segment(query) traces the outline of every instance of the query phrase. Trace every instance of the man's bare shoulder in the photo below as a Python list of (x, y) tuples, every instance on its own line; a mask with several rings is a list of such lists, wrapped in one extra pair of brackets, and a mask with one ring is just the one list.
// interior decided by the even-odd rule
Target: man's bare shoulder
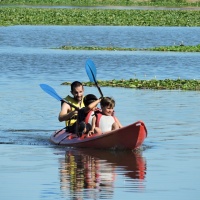
[(62, 104), (62, 109), (72, 110), (71, 109), (71, 107), (68, 103), (64, 102)]

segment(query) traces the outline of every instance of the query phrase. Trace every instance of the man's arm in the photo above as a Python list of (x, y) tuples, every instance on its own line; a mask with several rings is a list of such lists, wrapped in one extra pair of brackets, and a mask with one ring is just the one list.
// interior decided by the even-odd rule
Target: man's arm
[(76, 111), (71, 111), (71, 107), (69, 106), (70, 105), (64, 102), (62, 105), (61, 110), (59, 114), (58, 119), (60, 122), (69, 120), (70, 118), (76, 114), (78, 114), (78, 111), (74, 110)]

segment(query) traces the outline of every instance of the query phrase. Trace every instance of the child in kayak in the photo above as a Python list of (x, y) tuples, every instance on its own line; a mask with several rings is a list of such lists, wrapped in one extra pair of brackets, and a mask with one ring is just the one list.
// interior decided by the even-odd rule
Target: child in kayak
[(97, 133), (101, 134), (109, 131), (118, 129), (122, 127), (121, 123), (120, 122), (114, 115), (115, 100), (109, 97), (103, 97), (100, 103), (102, 111), (97, 111), (96, 110), (95, 115), (92, 119), (92, 128), (90, 132), (89, 130), (89, 134), (96, 133)]
[(94, 113), (94, 111), (98, 110), (97, 106), (99, 102), (100, 104), (101, 99), (98, 99), (95, 95), (91, 94), (89, 94), (85, 96), (83, 100), (85, 107), (81, 108), (78, 112), (77, 125), (77, 133), (78, 137), (80, 137), (84, 134), (88, 133), (91, 129), (92, 128), (91, 123), (92, 125), (92, 120)]

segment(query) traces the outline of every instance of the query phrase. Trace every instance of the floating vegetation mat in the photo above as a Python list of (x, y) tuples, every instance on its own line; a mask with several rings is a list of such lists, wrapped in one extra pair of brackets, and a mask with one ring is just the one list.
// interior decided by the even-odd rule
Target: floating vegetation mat
[(182, 26), (193, 27), (200, 26), (200, 11), (182, 10), (124, 10), (102, 9), (72, 9), (38, 8), (9, 7), (0, 7), (0, 26), (23, 25), (71, 25), (75, 26), (82, 25), (93, 26), (97, 25), (106, 26)]
[[(122, 80), (117, 80), (113, 79), (115, 80), (110, 80), (104, 81), (100, 80), (98, 81), (98, 85), (101, 87), (121, 87), (128, 88), (145, 89), (168, 90), (188, 90), (199, 91), (200, 89), (200, 80), (194, 80), (178, 79), (174, 80), (170, 79), (158, 80), (154, 79), (150, 80), (146, 80), (132, 79), (127, 80), (121, 79)], [(89, 86), (90, 87), (95, 86), (95, 84), (90, 82), (83, 82), (84, 87), (85, 86)], [(64, 85), (69, 85), (72, 83), (70, 82), (65, 82), (61, 84)]]
[(114, 47), (111, 46), (109, 47), (90, 46), (63, 46), (57, 49), (68, 50), (93, 50), (110, 51), (166, 51), (183, 52), (200, 52), (200, 44), (199, 44), (195, 46), (185, 46), (182, 42), (180, 45), (172, 46), (164, 46), (149, 48), (132, 48)]

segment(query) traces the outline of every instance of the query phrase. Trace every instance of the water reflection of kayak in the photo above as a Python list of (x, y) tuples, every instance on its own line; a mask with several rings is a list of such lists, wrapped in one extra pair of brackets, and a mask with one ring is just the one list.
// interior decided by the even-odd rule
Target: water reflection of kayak
[(114, 190), (114, 186), (115, 182), (119, 181), (117, 177), (120, 176), (124, 177), (123, 179), (128, 181), (129, 185), (129, 190), (133, 187), (135, 191), (137, 187), (140, 190), (146, 175), (146, 161), (142, 156), (140, 151), (135, 152), (129, 151), (122, 151), (118, 152), (114, 151), (99, 150), (84, 148), (79, 149), (71, 149), (66, 151), (65, 159), (60, 160), (60, 174), (61, 186), (62, 190), (67, 191), (69, 190), (73, 193), (79, 192), (85, 189), (91, 194), (91, 190), (87, 190), (93, 188), (99, 195), (99, 191), (106, 197), (111, 197)]
[(71, 137), (71, 134), (63, 130), (59, 132), (57, 131), (52, 134), (50, 138), (50, 141), (55, 144), (67, 146), (78, 147), (94, 148), (103, 149), (135, 149), (141, 146), (147, 136), (147, 130), (144, 123), (141, 121), (137, 121), (137, 122), (121, 128), (117, 130), (112, 131), (98, 135), (94, 135), (90, 137), (85, 138)]
[(72, 151), (66, 152), (66, 158), (69, 154), (75, 156), (77, 155), (88, 156), (95, 160), (96, 159), (106, 161), (106, 162), (111, 164), (116, 167), (121, 167), (125, 170), (124, 172), (125, 174), (124, 175), (130, 178), (137, 179), (141, 179), (141, 180), (145, 179), (146, 169), (146, 161), (142, 156), (141, 152), (139, 151), (117, 151), (96, 150), (86, 149), (82, 149), (78, 151), (76, 149), (73, 153)]

